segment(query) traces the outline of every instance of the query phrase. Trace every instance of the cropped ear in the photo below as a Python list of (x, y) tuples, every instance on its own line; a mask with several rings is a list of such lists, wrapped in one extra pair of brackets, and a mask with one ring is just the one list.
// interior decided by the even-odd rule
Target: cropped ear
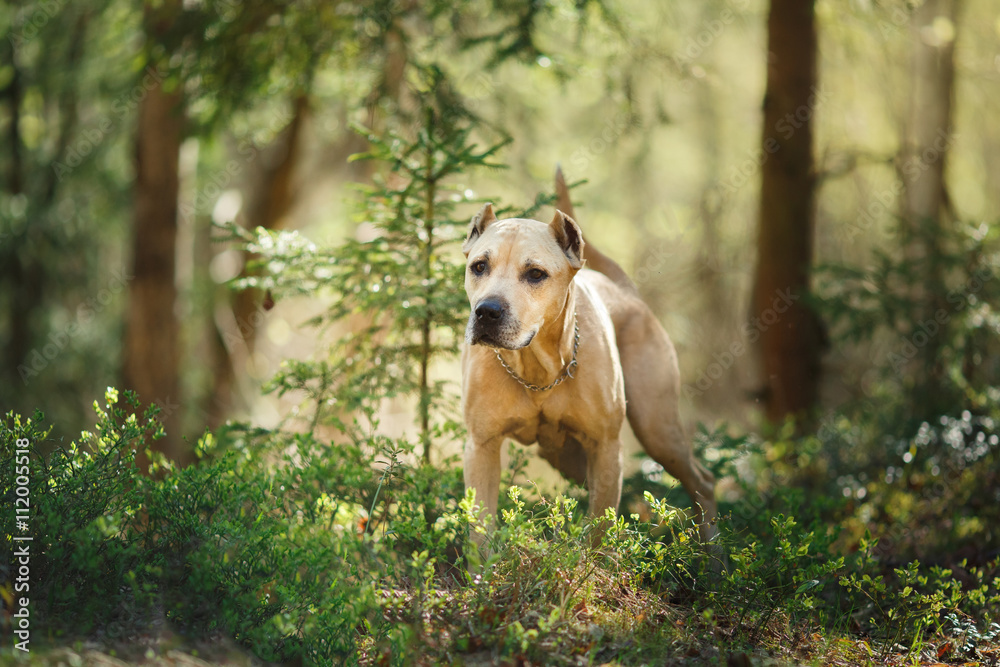
[(467, 237), (462, 248), (464, 254), (468, 256), (474, 242), (485, 230), (487, 226), (496, 220), (491, 203), (486, 203), (479, 212), (471, 220)]
[(580, 269), (583, 264), (583, 255), (584, 243), (582, 231), (574, 219), (557, 209), (555, 215), (550, 224), (550, 229), (559, 245), (567, 257), (573, 269)]

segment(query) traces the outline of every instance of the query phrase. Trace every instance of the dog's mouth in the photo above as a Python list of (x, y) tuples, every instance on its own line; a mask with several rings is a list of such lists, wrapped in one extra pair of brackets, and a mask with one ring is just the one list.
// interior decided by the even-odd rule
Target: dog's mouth
[(525, 348), (531, 343), (536, 333), (535, 331), (531, 331), (523, 341), (514, 344), (510, 344), (506, 341), (498, 341), (486, 343), (482, 344), (487, 344), (492, 347), (510, 350), (516, 350)]
[(517, 350), (527, 347), (533, 340), (537, 332), (533, 330), (520, 340), (513, 340), (509, 329), (503, 328), (499, 330), (480, 326), (476, 326), (474, 318), (471, 318), (466, 333), (466, 342), (471, 345), (481, 345), (493, 348), (512, 350)]

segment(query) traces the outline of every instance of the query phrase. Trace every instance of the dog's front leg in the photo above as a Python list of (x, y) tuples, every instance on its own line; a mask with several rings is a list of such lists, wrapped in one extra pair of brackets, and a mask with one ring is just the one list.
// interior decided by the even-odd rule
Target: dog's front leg
[(590, 513), (595, 522), (595, 530), (593, 536), (593, 542), (595, 546), (599, 544), (607, 527), (602, 518), (608, 508), (617, 509), (620, 502), (622, 486), (622, 444), (619, 438), (602, 444), (587, 457), (587, 473), (589, 493)]
[[(480, 443), (470, 437), (466, 442), (464, 454), (464, 478), (466, 489), (473, 489), (475, 493), (475, 501), (479, 516), (488, 532), (494, 528), (497, 513), (500, 478), (500, 448), (503, 438), (492, 438)], [(487, 536), (473, 530), (472, 538), (475, 544), (482, 548)]]

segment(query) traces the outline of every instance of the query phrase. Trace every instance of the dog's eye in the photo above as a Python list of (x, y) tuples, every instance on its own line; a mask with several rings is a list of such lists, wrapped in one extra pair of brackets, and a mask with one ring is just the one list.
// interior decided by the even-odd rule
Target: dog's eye
[(539, 282), (543, 280), (549, 276), (545, 271), (537, 268), (529, 270), (527, 274), (528, 279), (533, 282)]
[(487, 262), (483, 259), (472, 264), (470, 268), (475, 275), (482, 275), (486, 270), (487, 266)]

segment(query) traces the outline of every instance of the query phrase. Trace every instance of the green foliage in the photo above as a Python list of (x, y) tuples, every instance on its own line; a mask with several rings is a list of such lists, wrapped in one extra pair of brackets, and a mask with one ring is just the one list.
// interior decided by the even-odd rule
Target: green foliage
[[(879, 642), (882, 660), (901, 648), (912, 654), (918, 654), (931, 637), (968, 633), (968, 640), (962, 644), (964, 652), (974, 653), (981, 637), (972, 618), (985, 618), (989, 629), (985, 634), (995, 639), (990, 619), (996, 618), (1000, 592), (997, 588), (998, 580), (984, 581), (982, 569), (972, 569), (971, 576), (962, 581), (955, 577), (952, 570), (936, 566), (925, 568), (915, 561), (892, 571), (891, 575), (876, 574), (873, 557), (877, 542), (866, 535), (861, 542), (857, 570), (841, 577), (840, 583), (851, 595), (852, 603), (865, 611), (873, 638)], [(969, 616), (959, 624), (959, 613)], [(995, 571), (1000, 561), (996, 561), (989, 566)], [(945, 621), (949, 622), (952, 630), (946, 631)], [(966, 568), (968, 564), (963, 562), (960, 567)]]
[[(481, 559), (468, 536), (484, 528), (476, 522), (471, 493), (463, 493), (459, 470), (407, 464), (415, 447), (380, 437), (334, 444), (311, 435), (232, 425), (199, 441), (200, 462), (182, 470), (156, 461), (154, 478), (138, 474), (133, 453), (158, 433), (155, 412), (134, 416), (135, 397), (108, 389), (92, 432), (47, 456), (39, 450), (49, 436), (40, 414), (27, 421), (12, 413), (3, 422), (1, 463), (11, 469), (17, 437), (31, 440), (32, 532), (41, 547), (32, 559), (33, 628), (53, 642), (89, 635), (113, 647), (165, 620), (189, 639), (229, 636), (261, 658), (273, 661), (408, 664), (416, 654), (428, 663), (461, 661), (486, 652), (499, 660), (572, 664), (616, 660), (625, 665), (669, 661), (719, 647), (728, 650), (772, 650), (792, 659), (786, 638), (819, 628), (836, 638), (859, 622), (881, 661), (904, 649), (914, 657), (945, 641), (956, 657), (974, 658), (994, 651), (1000, 607), (1000, 561), (976, 568), (963, 563), (961, 580), (951, 570), (912, 563), (888, 572), (882, 567), (875, 540), (865, 540), (858, 554), (835, 554), (834, 531), (822, 530), (807, 506), (792, 497), (771, 504), (798, 504), (799, 517), (755, 510), (767, 517), (765, 530), (740, 532), (731, 518), (722, 519), (718, 543), (703, 546), (686, 514), (647, 493), (648, 519), (608, 514), (601, 523), (585, 521), (574, 499), (537, 497), (529, 502), (520, 486), (511, 486), (499, 528), (488, 536), (489, 552)], [(13, 506), (13, 488), (4, 476), (4, 506)], [(7, 509), (4, 539), (16, 534)]]
[[(987, 359), (995, 343), (996, 315), (995, 242), (985, 227), (958, 239), (939, 239), (939, 255), (904, 261), (882, 254), (874, 272), (850, 268), (827, 269), (835, 276), (824, 302), (841, 346), (858, 345), (875, 362), (862, 379), (864, 394), (820, 419), (815, 434), (798, 435), (790, 422), (764, 439), (746, 439), (737, 465), (740, 493), (732, 504), (722, 503), (736, 529), (745, 529), (749, 545), (732, 551), (733, 576), (770, 584), (744, 598), (758, 607), (757, 618), (765, 618), (776, 594), (816, 583), (816, 602), (783, 601), (778, 607), (794, 616), (813, 606), (812, 617), (827, 626), (849, 632), (859, 622), (867, 660), (957, 659), (982, 655), (978, 637), (990, 636), (998, 611), (996, 549), (1000, 546), (997, 481), (1000, 446), (997, 405), (999, 377)], [(823, 555), (808, 565), (815, 574), (799, 576), (801, 564), (786, 562), (788, 553)], [(932, 268), (944, 281), (931, 286), (923, 279)], [(911, 317), (916, 312), (930, 312), (935, 322)], [(761, 539), (770, 521), (774, 537)], [(795, 523), (786, 523), (782, 516), (796, 516)], [(836, 578), (840, 587), (823, 586)]]
[[(33, 539), (29, 599), (35, 600), (33, 610), (55, 627), (73, 627), (82, 633), (113, 626), (123, 618), (140, 612), (149, 605), (150, 590), (144, 585), (151, 566), (142, 560), (144, 554), (131, 531), (136, 524), (143, 494), (142, 479), (136, 474), (135, 451), (145, 446), (158, 429), (149, 411), (140, 420), (118, 405), (118, 393), (109, 388), (104, 409), (94, 402), (98, 422), (93, 432), (83, 432), (78, 440), (64, 447), (57, 445), (49, 456), (43, 456), (50, 432), (40, 411), (28, 420), (9, 412), (1, 426), (3, 469), (13, 471), (17, 439), (27, 440), (31, 452), (28, 465), (30, 511), (26, 520)], [(25, 531), (14, 529), (15, 490), (12, 476), (4, 475), (3, 482), (5, 540), (12, 549), (12, 535), (25, 535)]]
[(865, 379), (872, 396), (902, 394), (903, 400), (894, 400), (891, 418), (917, 420), (967, 409), (981, 414), (1000, 400), (1000, 370), (989, 360), (997, 355), (996, 332), (1000, 330), (1000, 316), (994, 304), (1000, 303), (1000, 248), (996, 224), (960, 225), (953, 231), (925, 225), (913, 233), (899, 235), (902, 247), (931, 248), (914, 257), (900, 257), (900, 245), (888, 251), (875, 250), (871, 267), (838, 264), (819, 267), (819, 281), (824, 287), (820, 304), (840, 345), (863, 344), (873, 345), (874, 375)]
[[(392, 548), (408, 544), (406, 527), (419, 511), (445, 512), (445, 498), (458, 495), (459, 477), (421, 471), (378, 476), (371, 467), (372, 450), (317, 442), (309, 434), (281, 435), (233, 427), (216, 438), (207, 434), (199, 444), (202, 462), (178, 471), (159, 461), (160, 479), (140, 475), (134, 463), (135, 450), (159, 429), (151, 414), (141, 419), (116, 404), (118, 392), (108, 389), (106, 410), (96, 406), (99, 421), (94, 432), (45, 458), (36, 449), (47, 437), (39, 415), (29, 421), (10, 413), (3, 427), (3, 463), (12, 469), (16, 439), (25, 437), (35, 445), (31, 458), (32, 512), (29, 522), (39, 548), (32, 561), (31, 595), (36, 626), (52, 638), (93, 634), (110, 641), (120, 640), (164, 617), (177, 629), (195, 636), (231, 635), (266, 659), (285, 660), (304, 656), (316, 661), (353, 656), (356, 628), (377, 623), (376, 572), (390, 582), (408, 578), (412, 568)], [(5, 506), (13, 506), (14, 490), (4, 477)], [(8, 542), (15, 533), (9, 522), (4, 533)], [(126, 393), (126, 402), (134, 408), (136, 398)], [(385, 529), (388, 523), (401, 526), (397, 532)]]
[(925, 227), (901, 236), (900, 242), (925, 249), (921, 254), (902, 258), (886, 252), (876, 253), (874, 268), (828, 267), (823, 302), (839, 346), (859, 349), (873, 361), (860, 383), (863, 393), (821, 421), (815, 439), (775, 441), (765, 444), (766, 457), (781, 464), (787, 453), (802, 467), (783, 470), (783, 481), (810, 486), (816, 496), (843, 497), (846, 505), (828, 515), (845, 529), (845, 540), (857, 545), (867, 530), (879, 537), (879, 555), (952, 562), (966, 556), (981, 561), (1000, 546), (1000, 498), (997, 494), (1000, 459), (1000, 373), (994, 362), (1000, 320), (995, 306), (1000, 300), (996, 227), (983, 225), (946, 230)]
[(981, 648), (996, 643), (1000, 636), (1000, 624), (994, 622), (989, 624), (986, 630), (981, 631), (973, 619), (967, 618), (961, 618), (955, 613), (948, 613), (945, 618), (949, 626), (949, 634), (955, 639), (954, 650), (958, 655), (969, 658), (981, 658)]

